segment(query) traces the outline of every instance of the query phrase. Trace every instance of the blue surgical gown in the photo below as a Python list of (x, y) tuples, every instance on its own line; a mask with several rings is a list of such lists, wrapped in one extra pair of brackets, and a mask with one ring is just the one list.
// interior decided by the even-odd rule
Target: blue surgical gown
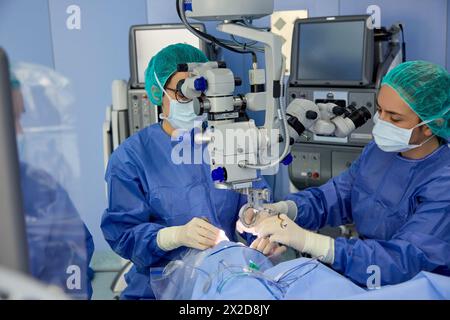
[(87, 299), (91, 297), (92, 293), (91, 281), (93, 277), (93, 270), (89, 266), (94, 250), (94, 245), (92, 237), (67, 193), (61, 185), (55, 181), (53, 177), (45, 171), (34, 168), (25, 163), (20, 163), (21, 185), (23, 200), (23, 206), (25, 214), (27, 239), (31, 274), (37, 279), (48, 285), (58, 286), (74, 299)]
[[(205, 150), (205, 146), (193, 144), (193, 132), (181, 142), (175, 141), (163, 131), (161, 124), (156, 124), (142, 130), (125, 141), (112, 155), (106, 171), (105, 177), (108, 187), (108, 207), (103, 214), (101, 226), (105, 238), (115, 252), (124, 258), (132, 261), (134, 266), (125, 277), (128, 285), (120, 297), (124, 299), (154, 299), (150, 284), (150, 267), (160, 267), (177, 258), (185, 251), (185, 247), (166, 252), (159, 248), (156, 241), (158, 230), (167, 227), (184, 225), (195, 217), (202, 217), (208, 219), (210, 223), (224, 230), (229, 240), (236, 241), (235, 227), (239, 210), (246, 202), (246, 197), (233, 191), (216, 189), (211, 178), (210, 167), (206, 162), (177, 164), (172, 159), (173, 152), (187, 160), (198, 160), (198, 156)], [(253, 185), (256, 189), (267, 187), (263, 179)]]
[(325, 226), (337, 226), (354, 222), (361, 239), (337, 238), (335, 242), (335, 259), (332, 267), (360, 285), (366, 285), (368, 279), (372, 274), (370, 266), (378, 266), (381, 273), (381, 285), (401, 283), (412, 278), (422, 270), (450, 276), (450, 147), (445, 144), (423, 159), (417, 160), (406, 159), (397, 153), (385, 153), (372, 142), (363, 150), (362, 154), (349, 169), (320, 187), (307, 189), (301, 192), (289, 195), (287, 199), (295, 201), (299, 210), (296, 222), (305, 229), (316, 230)]

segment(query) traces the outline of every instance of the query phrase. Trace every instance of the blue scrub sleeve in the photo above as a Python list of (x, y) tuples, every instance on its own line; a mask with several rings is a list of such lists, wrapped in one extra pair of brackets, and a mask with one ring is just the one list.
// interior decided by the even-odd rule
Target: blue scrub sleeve
[[(449, 275), (450, 265), (450, 202), (428, 200), (418, 206), (416, 211), (389, 241), (350, 239), (338, 238), (335, 242), (335, 260), (332, 267), (361, 285), (365, 285), (370, 274), (367, 273), (367, 268), (372, 265), (380, 266), (381, 276), (381, 285), (397, 284), (409, 280), (421, 271), (437, 272), (443, 274)], [(448, 192), (448, 182), (439, 190), (435, 190), (435, 195), (439, 192)]]
[(297, 193), (288, 195), (284, 200), (291, 200), (296, 203), (298, 210), (298, 214), (295, 222), (299, 225), (309, 230), (318, 230), (326, 226), (338, 226), (350, 223), (352, 222), (351, 194), (354, 181), (362, 160), (366, 153), (364, 148), (362, 155), (351, 164), (350, 168), (320, 187), (310, 188)]
[(123, 172), (119, 175), (115, 173), (107, 176), (108, 192), (109, 204), (103, 215), (101, 226), (104, 236), (106, 240), (114, 251), (123, 258), (130, 260), (138, 267), (152, 267), (168, 261), (180, 254), (183, 249), (181, 248), (166, 252), (158, 247), (156, 238), (159, 230), (167, 226), (152, 222), (153, 217), (141, 185), (139, 179), (130, 177)]

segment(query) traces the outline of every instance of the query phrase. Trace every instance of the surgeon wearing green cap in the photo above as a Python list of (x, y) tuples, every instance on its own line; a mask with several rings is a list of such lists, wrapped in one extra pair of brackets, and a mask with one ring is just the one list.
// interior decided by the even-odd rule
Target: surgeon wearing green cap
[[(237, 241), (235, 229), (239, 210), (246, 202), (246, 197), (233, 191), (216, 189), (210, 175), (210, 165), (204, 161), (179, 164), (172, 159), (173, 151), (181, 145), (183, 152), (191, 150), (189, 158), (199, 151), (202, 155), (206, 145), (196, 145), (192, 138), (195, 127), (201, 127), (203, 118), (195, 116), (192, 101), (184, 97), (177, 89), (177, 82), (188, 77), (188, 72), (177, 72), (177, 65), (188, 63), (201, 63), (209, 61), (201, 51), (187, 44), (175, 44), (164, 48), (152, 58), (146, 72), (146, 90), (152, 103), (162, 108), (162, 122), (146, 128), (129, 138), (113, 153), (108, 165), (105, 178), (108, 186), (109, 204), (103, 215), (101, 227), (106, 240), (117, 254), (133, 262), (133, 269), (126, 275), (127, 287), (120, 297), (124, 299), (153, 299), (155, 295), (151, 287), (150, 268), (166, 266), (170, 261), (178, 258), (189, 248), (202, 250), (212, 247), (225, 238)], [(268, 186), (262, 180), (253, 187), (263, 188)]]
[[(348, 170), (318, 188), (312, 188), (286, 197), (285, 201), (278, 204), (297, 208), (297, 216), (294, 222), (284, 215), (263, 219), (253, 231), (259, 238), (254, 242), (280, 243), (317, 258), (361, 286), (370, 286), (396, 284), (409, 280), (423, 270), (450, 276), (450, 74), (440, 66), (425, 61), (415, 61), (401, 64), (389, 72), (382, 83), (377, 99), (377, 113), (374, 119), (375, 125), (373, 131), (374, 141), (366, 146), (361, 155)], [(313, 232), (325, 226), (339, 226), (352, 223), (356, 226), (359, 238), (348, 239), (341, 237), (335, 239)]]
[(194, 112), (194, 105), (192, 100), (185, 97), (177, 88), (178, 82), (187, 78), (189, 73), (187, 72), (177, 72), (177, 68), (178, 64), (189, 63), (193, 62), (198, 63), (203, 63), (208, 61), (203, 52), (193, 47), (183, 44), (176, 44), (165, 49), (153, 57), (146, 71), (146, 81), (145, 86), (151, 102), (155, 105), (162, 106), (162, 113), (160, 117), (163, 119), (163, 128), (169, 135), (173, 135), (175, 130), (184, 131), (190, 131), (194, 126), (202, 124), (203, 117), (197, 116)]

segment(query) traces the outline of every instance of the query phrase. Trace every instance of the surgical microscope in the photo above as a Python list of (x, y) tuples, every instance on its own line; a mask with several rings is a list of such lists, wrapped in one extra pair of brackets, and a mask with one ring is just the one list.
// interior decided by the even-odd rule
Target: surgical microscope
[[(288, 165), (292, 162), (290, 147), (307, 131), (320, 135), (345, 137), (364, 124), (372, 117), (368, 108), (353, 106), (345, 107), (330, 103), (316, 103), (303, 99), (294, 99), (286, 109), (283, 102), (284, 89), (283, 84), (285, 64), (282, 54), (282, 37), (268, 31), (251, 25), (252, 20), (272, 14), (274, 10), (274, 0), (177, 0), (177, 12), (186, 28), (205, 41), (242, 54), (251, 54), (253, 58), (252, 69), (248, 72), (252, 91), (244, 95), (234, 96), (235, 87), (239, 82), (224, 62), (191, 63), (178, 66), (178, 71), (189, 72), (189, 78), (179, 81), (177, 88), (185, 97), (193, 99), (197, 115), (207, 114), (207, 127), (205, 131), (195, 135), (195, 143), (206, 143), (210, 159), (211, 177), (217, 188), (233, 190), (248, 196), (248, 203), (241, 209), (240, 219), (244, 226), (251, 228), (257, 217), (250, 222), (243, 220), (243, 213), (250, 207), (257, 213), (264, 210), (263, 203), (270, 200), (270, 195), (267, 189), (256, 189), (251, 186), (260, 179), (261, 174), (268, 175), (276, 173), (279, 164)], [(199, 21), (219, 21), (217, 30), (235, 37), (248, 39), (261, 46), (239, 46), (229, 40), (219, 39), (191, 27), (188, 17)], [(239, 115), (244, 110), (257, 111), (265, 111), (265, 124), (258, 128), (253, 120), (242, 120)], [(265, 70), (258, 67), (255, 51), (264, 52), (266, 66)]]

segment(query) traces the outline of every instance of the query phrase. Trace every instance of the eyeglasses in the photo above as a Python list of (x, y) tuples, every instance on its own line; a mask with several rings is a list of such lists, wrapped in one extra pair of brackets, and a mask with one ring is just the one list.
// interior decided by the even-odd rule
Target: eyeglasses
[(184, 104), (188, 103), (192, 101), (192, 99), (190, 99), (184, 96), (181, 91), (176, 89), (166, 87), (168, 88), (165, 89), (175, 93), (175, 97), (178, 102)]

